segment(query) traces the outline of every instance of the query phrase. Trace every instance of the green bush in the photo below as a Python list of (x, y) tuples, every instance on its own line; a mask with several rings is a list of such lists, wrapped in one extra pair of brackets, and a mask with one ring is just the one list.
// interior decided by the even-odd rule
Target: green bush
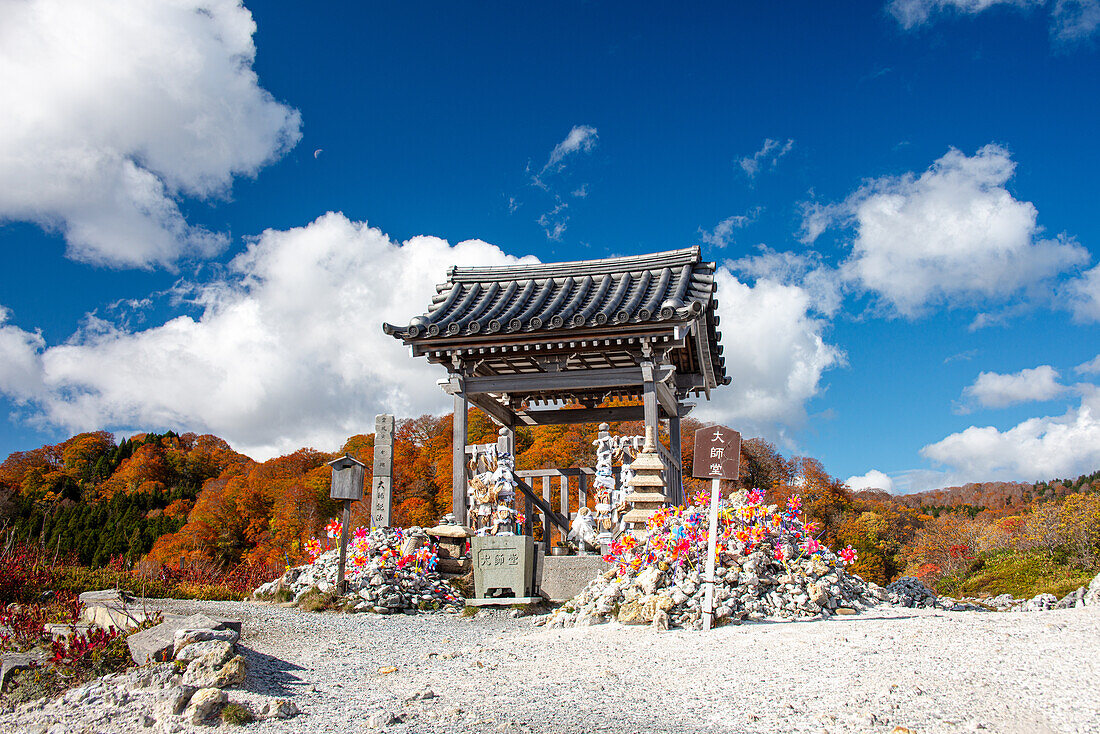
[(225, 724), (241, 726), (253, 722), (256, 718), (248, 706), (236, 703), (229, 703), (222, 708), (221, 713), (221, 719)]
[(980, 554), (966, 569), (945, 576), (935, 584), (938, 593), (954, 596), (995, 596), (1006, 593), (1018, 598), (1029, 598), (1042, 593), (1050, 593), (1060, 598), (1081, 586), (1087, 586), (1096, 573), (1096, 569), (1084, 569), (1068, 564), (1065, 554), (1054, 558), (1037, 551), (997, 550)]

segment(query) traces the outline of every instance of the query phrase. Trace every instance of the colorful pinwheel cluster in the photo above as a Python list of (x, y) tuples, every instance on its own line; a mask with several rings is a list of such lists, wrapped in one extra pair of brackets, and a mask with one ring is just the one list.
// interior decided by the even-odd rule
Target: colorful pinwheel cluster
[[(371, 558), (380, 557), (383, 564), (391, 563), (397, 568), (411, 567), (423, 572), (435, 570), (438, 562), (438, 556), (432, 544), (426, 545), (407, 555), (402, 555), (401, 550), (404, 540), (404, 532), (399, 528), (390, 528), (387, 535), (378, 532), (372, 533), (368, 528), (358, 527), (353, 531), (348, 550), (348, 576), (354, 576), (369, 565)], [(333, 549), (336, 545), (314, 538), (306, 542), (305, 549), (310, 558), (311, 563), (323, 554)], [(325, 528), (326, 538), (334, 540), (339, 538), (342, 527), (339, 521), (334, 519)], [(386, 542), (379, 542), (384, 537)]]
[[(720, 500), (718, 510), (717, 561), (739, 555), (747, 555), (758, 549), (779, 561), (792, 561), (818, 554), (827, 549), (815, 537), (820, 531), (816, 523), (802, 521), (802, 500), (796, 496), (790, 497), (784, 506), (764, 506), (765, 491), (754, 489), (745, 494), (743, 501)], [(629, 575), (647, 567), (656, 566), (664, 570), (681, 566), (695, 569), (705, 563), (709, 524), (707, 514), (710, 499), (708, 493), (694, 494), (688, 507), (665, 507), (655, 512), (648, 522), (648, 535), (643, 542), (627, 534), (613, 543), (605, 560), (617, 564), (620, 573)], [(849, 547), (839, 553), (845, 564), (854, 562), (856, 552)]]

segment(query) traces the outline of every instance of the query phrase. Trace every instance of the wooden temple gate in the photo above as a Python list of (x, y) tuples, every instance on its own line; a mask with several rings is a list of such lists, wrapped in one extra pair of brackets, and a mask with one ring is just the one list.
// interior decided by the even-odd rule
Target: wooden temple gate
[[(643, 420), (658, 435), (661, 421), (665, 423), (670, 446), (660, 445), (669, 501), (683, 503), (680, 421), (695, 405), (687, 400), (728, 383), (719, 339), (714, 263), (702, 261), (699, 247), (647, 255), (552, 264), (451, 268), (428, 309), (403, 327), (383, 323), (384, 332), (406, 343), (413, 354), (445, 367), (450, 375), (439, 384), (454, 400), (453, 467), (453, 512), (457, 519), (467, 517), (467, 410), (471, 404), (488, 414), (501, 428), (499, 445), (512, 453), (516, 426)], [(579, 492), (585, 488), (590, 469), (515, 471), (526, 508), (542, 513), (545, 524), (567, 532), (570, 512), (568, 484), (575, 481)], [(559, 508), (550, 507), (549, 490), (553, 477), (563, 486)], [(543, 541), (549, 547), (552, 532), (546, 532)]]

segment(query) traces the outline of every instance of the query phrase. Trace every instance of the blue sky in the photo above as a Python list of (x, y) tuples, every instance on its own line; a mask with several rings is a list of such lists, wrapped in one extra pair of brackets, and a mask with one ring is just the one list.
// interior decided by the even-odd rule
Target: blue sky
[(1037, 480), (1100, 469), (1100, 268), (1097, 172), (1100, 168), (1100, 1), (899, 0), (861, 3), (714, 4), (683, 8), (658, 3), (460, 4), (321, 4), (179, 0), (156, 5), (42, 0), (0, 6), (0, 107), (12, 111), (0, 123), (0, 456), (92, 429), (210, 431), (260, 459), (306, 445), (332, 450), (384, 410), (405, 416), (448, 409), (434, 372), (380, 333), (381, 320), (403, 321), (421, 309), (449, 264), (500, 263), (530, 255), (547, 262), (700, 246), (718, 263), (727, 363), (735, 382), (696, 414), (774, 441), (783, 452), (818, 456), (833, 475), (898, 491), (993, 479)]

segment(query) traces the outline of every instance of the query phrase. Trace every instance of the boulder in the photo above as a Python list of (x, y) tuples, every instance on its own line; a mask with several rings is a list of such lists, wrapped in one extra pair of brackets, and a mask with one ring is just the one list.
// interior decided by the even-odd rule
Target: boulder
[(1088, 588), (1083, 597), (1084, 604), (1087, 606), (1100, 606), (1100, 572), (1091, 581)]
[(195, 724), (200, 724), (217, 713), (228, 701), (227, 693), (214, 687), (210, 687), (195, 691), (184, 713), (185, 720)]
[(209, 655), (212, 660), (216, 660), (219, 667), (235, 656), (235, 648), (232, 643), (220, 640), (209, 640), (188, 645), (175, 655), (176, 661), (190, 662)]
[(138, 632), (127, 637), (126, 641), (132, 658), (136, 664), (141, 665), (170, 660), (175, 652), (175, 632), (182, 630), (208, 629), (213, 630), (231, 628), (235, 625), (239, 633), (240, 623), (214, 619), (203, 614), (197, 614), (189, 617), (179, 618), (166, 621), (154, 627)]
[(198, 688), (220, 688), (239, 684), (243, 682), (247, 673), (247, 666), (243, 657), (239, 655), (227, 661), (222, 658), (219, 651), (211, 651), (189, 663), (183, 677), (183, 683)]
[(262, 705), (257, 712), (258, 717), (263, 718), (276, 718), (283, 719), (292, 717), (298, 713), (298, 708), (293, 702), (285, 699), (276, 699), (278, 700), (269, 701)]
[(186, 647), (194, 643), (210, 641), (222, 641), (234, 646), (239, 639), (239, 632), (232, 629), (186, 628), (177, 630), (174, 634), (174, 656), (178, 658), (181, 651)]

